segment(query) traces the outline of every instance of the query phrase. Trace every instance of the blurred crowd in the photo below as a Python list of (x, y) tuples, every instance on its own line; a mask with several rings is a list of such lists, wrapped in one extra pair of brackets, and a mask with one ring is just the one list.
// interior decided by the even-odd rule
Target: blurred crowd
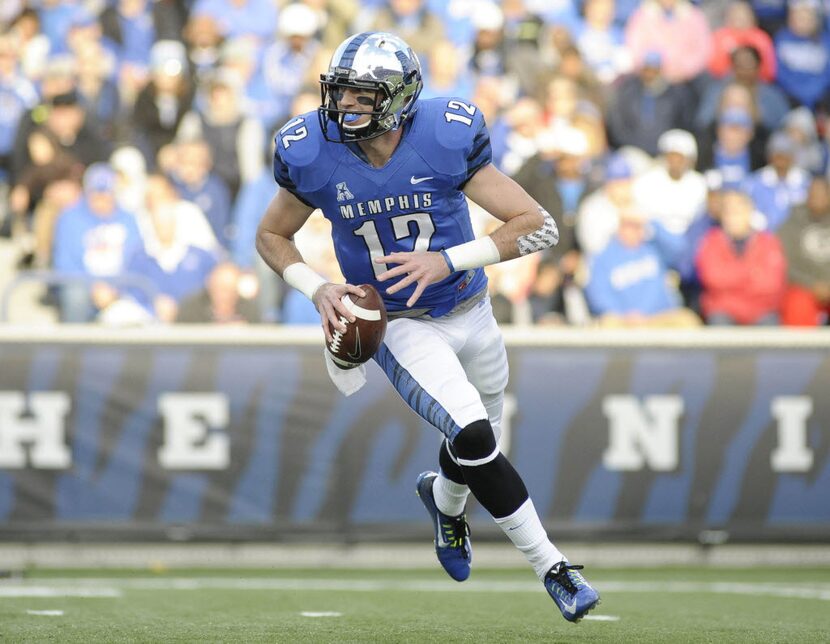
[[(320, 98), (317, 82), (335, 46), (351, 32), (393, 30), (415, 48), (424, 69), (424, 97), (455, 96), (475, 102), (487, 117), (495, 164), (525, 188), (560, 224), (561, 242), (554, 250), (488, 268), (494, 310), (502, 323), (614, 326), (826, 325), (830, 311), (830, 0), (291, 0), (3, 0), (0, 4), (0, 234), (15, 243), (18, 271), (34, 271), (46, 286), (41, 300), (63, 321), (126, 324), (160, 322), (319, 323), (314, 307), (265, 267), (253, 248), (256, 225), (277, 188), (271, 173), (272, 134), (295, 114), (317, 108)], [(326, 220), (316, 213), (295, 240), (309, 264), (335, 281), (339, 277)], [(473, 208), (479, 235), (498, 223)]]

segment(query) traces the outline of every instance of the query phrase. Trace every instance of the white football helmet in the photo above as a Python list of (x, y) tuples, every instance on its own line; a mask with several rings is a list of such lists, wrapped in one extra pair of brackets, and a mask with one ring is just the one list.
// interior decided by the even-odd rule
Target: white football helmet
[[(365, 32), (347, 38), (334, 52), (327, 73), (320, 76), (322, 104), (318, 111), (322, 130), (327, 140), (343, 143), (371, 139), (398, 128), (415, 109), (415, 104), (423, 85), (419, 60), (411, 48), (399, 37), (384, 32)], [(359, 101), (373, 104), (369, 121), (360, 125), (350, 125), (349, 121), (358, 119), (354, 113), (338, 108), (337, 104), (344, 87), (374, 92), (374, 100), (363, 97)], [(336, 124), (336, 134), (330, 130), (330, 123)]]

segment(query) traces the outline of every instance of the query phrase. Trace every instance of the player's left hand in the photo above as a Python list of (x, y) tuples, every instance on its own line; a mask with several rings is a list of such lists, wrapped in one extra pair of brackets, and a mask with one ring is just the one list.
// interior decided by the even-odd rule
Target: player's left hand
[(450, 275), (450, 270), (444, 257), (439, 252), (423, 251), (414, 252), (398, 252), (376, 258), (375, 263), (398, 264), (377, 276), (378, 281), (384, 281), (390, 278), (405, 275), (405, 277), (386, 289), (386, 293), (390, 295), (414, 283), (418, 284), (407, 302), (407, 306), (412, 307), (417, 301), (427, 286), (446, 278)]

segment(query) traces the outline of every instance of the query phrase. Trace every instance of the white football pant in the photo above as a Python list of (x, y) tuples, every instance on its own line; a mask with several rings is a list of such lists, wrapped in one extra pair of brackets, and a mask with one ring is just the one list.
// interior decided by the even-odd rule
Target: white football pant
[(477, 420), (489, 419), (498, 441), (500, 433), (504, 392), (508, 379), (508, 363), (502, 335), (493, 316), (489, 298), (484, 298), (469, 310), (437, 318), (399, 318), (389, 322), (383, 344), (375, 359), (385, 371), (398, 392), (412, 409), (444, 433), (451, 441), (462, 428)]

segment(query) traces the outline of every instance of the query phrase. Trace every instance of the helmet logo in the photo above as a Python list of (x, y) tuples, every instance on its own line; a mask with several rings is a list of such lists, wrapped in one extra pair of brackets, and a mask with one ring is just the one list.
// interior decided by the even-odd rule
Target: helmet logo
[(354, 199), (354, 196), (350, 191), (345, 181), (336, 184), (337, 194), (337, 201), (339, 202), (346, 201)]

